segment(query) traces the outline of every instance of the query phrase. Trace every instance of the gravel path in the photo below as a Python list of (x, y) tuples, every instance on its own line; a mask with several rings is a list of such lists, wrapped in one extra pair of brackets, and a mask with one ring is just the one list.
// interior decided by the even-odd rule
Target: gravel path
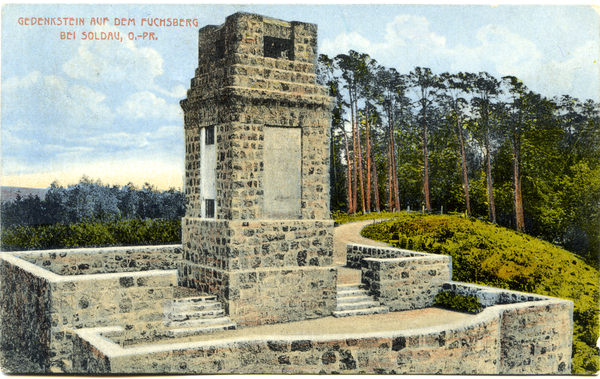
[(202, 341), (235, 338), (246, 338), (270, 336), (275, 339), (279, 336), (302, 336), (301, 338), (312, 336), (332, 335), (347, 336), (348, 334), (399, 331), (442, 325), (448, 325), (464, 321), (476, 316), (437, 308), (425, 308), (421, 309), (372, 315), (335, 318), (330, 316), (317, 319), (252, 327), (182, 338), (161, 340), (143, 343), (151, 345), (170, 343), (182, 343), (194, 341)]
[(334, 228), (334, 264), (342, 266), (346, 265), (346, 244), (350, 243), (354, 243), (375, 246), (389, 246), (388, 244), (381, 242), (375, 241), (365, 238), (360, 235), (361, 230), (368, 225), (374, 224), (385, 220), (382, 219), (378, 220), (369, 220), (349, 223), (338, 226)]

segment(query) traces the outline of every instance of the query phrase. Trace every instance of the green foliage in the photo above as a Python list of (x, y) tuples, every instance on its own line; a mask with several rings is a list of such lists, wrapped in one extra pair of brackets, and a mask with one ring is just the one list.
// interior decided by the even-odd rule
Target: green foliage
[(121, 187), (104, 185), (99, 181), (94, 182), (84, 176), (78, 184), (64, 188), (53, 182), (44, 199), (30, 196), (23, 198), (19, 197), (13, 202), (1, 202), (1, 216), (2, 227), (8, 227), (18, 225), (47, 225), (59, 223), (77, 223), (88, 220), (103, 221), (113, 221), (127, 219), (141, 219), (152, 218), (178, 219), (184, 216), (185, 210), (184, 194), (174, 189), (167, 191), (159, 191), (148, 183), (141, 189), (137, 189), (131, 184)]
[(365, 214), (361, 212), (354, 215), (349, 215), (342, 211), (335, 211), (331, 213), (331, 218), (338, 224), (342, 224), (350, 222), (355, 222), (360, 221), (378, 219), (376, 220), (387, 219), (394, 219), (402, 214), (399, 212), (373, 212)]
[(484, 309), (480, 301), (477, 297), (458, 294), (450, 292), (440, 292), (435, 296), (434, 301), (434, 305), (439, 307), (453, 310), (463, 312), (475, 314), (480, 312)]
[(89, 221), (66, 224), (60, 223), (51, 225), (31, 226), (18, 225), (2, 229), (1, 250), (8, 251), (50, 249), (88, 247), (116, 246), (129, 245), (151, 245), (181, 243), (181, 220), (149, 219), (133, 219), (131, 220), (109, 221)]
[[(599, 335), (599, 292), (600, 282), (598, 270), (574, 254), (549, 243), (490, 223), (460, 215), (443, 215), (437, 216), (403, 212), (394, 214), (396, 219), (366, 227), (361, 233), (364, 237), (389, 243), (400, 248), (453, 256), (453, 280), (497, 287), (572, 300), (574, 304), (574, 329), (573, 374), (592, 374), (599, 370), (598, 349), (595, 345)], [(344, 222), (351, 222), (353, 218), (346, 218)], [(379, 218), (371, 213), (370, 218)]]

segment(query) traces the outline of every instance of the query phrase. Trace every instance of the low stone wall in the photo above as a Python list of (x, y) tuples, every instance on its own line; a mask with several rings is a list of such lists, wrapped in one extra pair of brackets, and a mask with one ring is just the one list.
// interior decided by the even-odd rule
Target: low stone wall
[[(274, 374), (476, 374), (568, 374), (571, 369), (570, 351), (572, 344), (572, 302), (542, 296), (538, 301), (490, 306), (468, 320), (446, 325), (409, 330), (368, 333), (351, 333), (328, 335), (315, 333), (308, 335), (282, 335), (190, 342), (168, 345), (138, 345), (134, 348), (124, 348), (100, 335), (122, 332), (120, 328), (83, 329), (76, 331), (74, 342), (77, 359), (73, 368), (75, 373), (114, 374), (147, 373)], [(506, 295), (520, 297), (519, 293), (504, 291)]]
[(58, 369), (69, 372), (71, 363), (72, 346), (70, 330), (100, 326), (120, 325), (137, 334), (143, 330), (149, 333), (163, 324), (163, 314), (162, 301), (173, 298), (173, 289), (177, 284), (177, 270), (153, 270), (138, 272), (66, 276), (53, 273), (23, 259), (19, 255), (29, 255), (25, 253), (1, 253), (2, 308), (1, 329), (2, 346), (9, 346), (21, 354), (37, 362), (46, 370)]
[(363, 258), (362, 281), (367, 287), (371, 295), (384, 306), (393, 311), (416, 309), (432, 306), (434, 298), (442, 289), (442, 285), (451, 279), (450, 256), (435, 255), (422, 257), (404, 258), (390, 258), (386, 259), (372, 258)]
[(528, 306), (503, 306), (502, 313), (500, 351), (500, 369), (502, 373), (515, 375), (534, 374), (570, 374), (572, 367), (571, 357), (572, 349), (573, 317), (573, 305), (571, 301), (562, 300), (548, 301), (549, 297), (477, 285), (462, 283), (446, 283), (443, 287), (443, 291), (478, 297), (483, 306), (488, 307), (498, 304), (520, 304)]
[(62, 249), (38, 251), (18, 254), (22, 259), (59, 275), (85, 275), (102, 273), (131, 272), (154, 270), (177, 269), (177, 263), (181, 261), (182, 245), (164, 245), (162, 246), (142, 246), (72, 249)]
[(135, 351), (112, 343), (98, 334), (105, 332), (114, 332), (116, 328), (106, 328), (91, 330), (78, 330), (74, 342), (77, 359), (73, 368), (75, 373), (110, 374), (133, 374), (137, 373), (158, 374), (334, 374), (491, 374), (498, 373), (498, 356), (499, 328), (496, 311), (488, 314), (479, 315), (468, 325), (461, 323), (446, 327), (423, 328), (410, 331), (396, 331), (373, 333), (349, 333), (342, 335), (327, 335), (319, 334), (288, 336), (275, 335), (245, 339), (216, 340), (172, 345), (136, 346)]
[(424, 253), (407, 250), (388, 247), (378, 247), (366, 245), (354, 244), (347, 244), (347, 267), (355, 269), (361, 269), (362, 265), (362, 258), (400, 258), (419, 257), (432, 256), (433, 254)]
[(0, 260), (0, 347), (5, 353), (12, 351), (11, 357), (25, 356), (45, 370), (48, 368), (48, 361), (50, 354), (50, 286), (49, 280), (34, 273), (4, 260)]
[(362, 282), (373, 296), (384, 306), (393, 311), (416, 309), (432, 306), (435, 295), (442, 290), (442, 285), (452, 277), (450, 256), (431, 254), (386, 247), (376, 247), (354, 244), (347, 244), (348, 266), (362, 269)]

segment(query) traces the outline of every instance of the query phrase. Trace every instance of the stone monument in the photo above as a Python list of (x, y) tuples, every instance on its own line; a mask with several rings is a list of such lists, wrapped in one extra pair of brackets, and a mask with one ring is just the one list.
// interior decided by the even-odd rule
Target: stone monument
[(186, 148), (185, 165), (186, 215), (182, 222), (183, 262), (179, 268), (180, 284), (217, 296), (231, 319), (243, 326), (292, 321), (327, 316), (335, 309), (337, 269), (333, 264), (333, 225), (329, 210), (329, 152), (331, 99), (326, 88), (316, 84), (315, 64), (317, 57), (317, 25), (299, 22), (289, 22), (253, 14), (237, 13), (228, 17), (222, 26), (207, 26), (199, 30), (199, 53), (198, 66), (186, 98), (180, 103), (184, 111)]

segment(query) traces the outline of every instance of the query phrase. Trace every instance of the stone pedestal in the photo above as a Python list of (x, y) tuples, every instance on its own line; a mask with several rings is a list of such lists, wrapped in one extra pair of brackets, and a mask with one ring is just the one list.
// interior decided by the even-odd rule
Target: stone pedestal
[(315, 25), (297, 22), (288, 22), (252, 14), (238, 13), (228, 17), (224, 25), (203, 27), (199, 33), (199, 65), (186, 99), (181, 102), (185, 117), (186, 164), (186, 216), (183, 221), (184, 260), (179, 270), (181, 284), (217, 295), (232, 319), (243, 325), (284, 322), (330, 315), (335, 307), (337, 270), (333, 264), (333, 225), (329, 211), (329, 144), (331, 100), (325, 87), (316, 85), (315, 67), (317, 36)]

